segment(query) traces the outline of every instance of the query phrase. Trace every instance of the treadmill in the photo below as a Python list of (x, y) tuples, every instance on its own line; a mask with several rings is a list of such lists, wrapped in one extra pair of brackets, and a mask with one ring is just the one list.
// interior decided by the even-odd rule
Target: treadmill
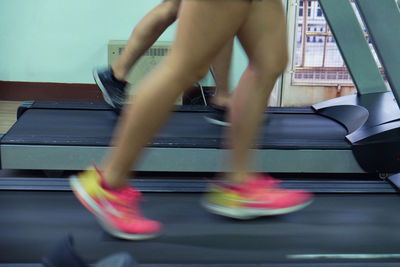
[[(396, 35), (400, 22), (400, 15), (392, 0), (355, 0), (366, 23), (385, 69), (392, 91), (388, 91), (348, 0), (319, 0), (323, 10), (358, 90), (358, 94), (328, 101), (306, 108), (271, 108), (268, 112), (261, 138), (256, 141), (254, 152), (259, 160), (254, 168), (259, 172), (347, 174), (373, 173), (389, 176), (391, 183), (383, 181), (362, 182), (344, 181), (334, 182), (324, 181), (317, 187), (312, 183), (282, 182), (285, 187), (301, 187), (317, 193), (315, 203), (301, 212), (287, 215), (246, 222), (239, 222), (209, 215), (198, 207), (198, 195), (192, 192), (205, 192), (204, 179), (159, 180), (155, 183), (144, 179), (135, 179), (134, 183), (150, 201), (142, 204), (147, 216), (167, 222), (164, 236), (154, 240), (136, 243), (117, 240), (104, 234), (93, 218), (72, 195), (65, 179), (0, 179), (0, 203), (9, 203), (8, 207), (0, 205), (1, 215), (0, 222), (8, 231), (0, 231), (0, 263), (36, 263), (67, 231), (72, 232), (77, 240), (77, 248), (88, 261), (95, 261), (105, 254), (123, 250), (131, 252), (144, 266), (237, 266), (330, 266), (376, 266), (397, 266), (400, 257), (398, 195), (394, 186), (399, 178), (399, 104), (400, 82), (395, 74), (400, 64), (400, 54), (393, 53), (400, 45), (400, 35)], [(18, 121), (1, 140), (1, 168), (9, 169), (82, 170), (93, 160), (99, 162), (107, 149), (118, 116), (106, 106), (94, 104), (27, 103), (18, 111)], [(203, 117), (210, 111), (205, 107), (184, 107), (175, 111), (166, 125), (149, 144), (142, 159), (134, 170), (162, 173), (180, 172), (190, 175), (226, 171), (222, 157), (228, 152), (224, 148), (224, 129), (207, 123)], [(382, 36), (378, 35), (384, 26), (386, 33)], [(383, 9), (376, 13), (378, 6)]]
[[(400, 120), (399, 100), (400, 88), (398, 80), (388, 75), (388, 80), (392, 88), (392, 93), (387, 88), (352, 9), (348, 1), (319, 1), (358, 91), (357, 95), (348, 96), (323, 102), (308, 108), (270, 108), (261, 138), (256, 141), (254, 153), (257, 160), (253, 169), (260, 172), (297, 173), (358, 173), (369, 172), (385, 174), (392, 174), (400, 171), (398, 139)], [(1, 168), (10, 169), (82, 170), (93, 161), (99, 163), (108, 149), (115, 124), (119, 116), (106, 106), (91, 104), (41, 103), (31, 102), (20, 107), (16, 124), (1, 138)], [(148, 145), (138, 165), (133, 167), (136, 171), (172, 172), (221, 172), (228, 171), (222, 159), (227, 152), (224, 142), (224, 129), (207, 123), (203, 118), (210, 109), (181, 107), (176, 110), (167, 124)], [(383, 51), (380, 56), (389, 55), (388, 61), (382, 61), (387, 73), (395, 73), (399, 66), (392, 54), (387, 49), (392, 45), (395, 52), (395, 44), (384, 42), (381, 37), (374, 39), (374, 32), (380, 30), (368, 25), (378, 51)]]

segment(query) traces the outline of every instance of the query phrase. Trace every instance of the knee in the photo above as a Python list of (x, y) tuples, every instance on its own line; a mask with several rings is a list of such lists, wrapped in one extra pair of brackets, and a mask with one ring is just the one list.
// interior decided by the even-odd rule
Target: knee
[(165, 66), (169, 66), (167, 67), (176, 80), (178, 79), (189, 87), (196, 83), (205, 77), (209, 71), (210, 65), (203, 64), (201, 63), (197, 63), (189, 59), (185, 60), (180, 58), (174, 57), (173, 53), (166, 57), (165, 62)]
[(184, 70), (182, 70), (183, 78), (184, 79), (191, 85), (196, 83), (198, 82), (206, 76), (209, 70), (209, 65), (205, 66), (197, 66), (187, 67), (189, 66), (184, 67)]
[(272, 65), (274, 65), (275, 66), (273, 72), (276, 76), (280, 76), (285, 70), (287, 66), (288, 62), (288, 54), (286, 50), (279, 55), (279, 56), (272, 59), (273, 60)]
[(288, 63), (288, 54), (286, 50), (282, 51), (275, 53), (270, 53), (260, 58), (252, 59), (249, 60), (249, 65), (256, 75), (259, 76), (271, 78), (278, 78), (285, 70)]

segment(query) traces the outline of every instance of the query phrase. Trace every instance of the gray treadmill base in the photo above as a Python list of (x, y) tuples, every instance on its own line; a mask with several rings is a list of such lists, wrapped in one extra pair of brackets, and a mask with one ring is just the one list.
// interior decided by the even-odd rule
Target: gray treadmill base
[[(254, 171), (262, 172), (315, 173), (365, 173), (355, 159), (351, 150), (272, 150), (263, 149), (254, 151), (253, 156), (256, 161), (253, 167)], [(109, 147), (63, 146), (16, 145), (1, 145), (1, 165), (3, 169), (28, 169), (35, 170), (39, 169), (54, 170), (83, 170), (91, 163), (90, 159), (94, 162), (100, 164)], [(228, 158), (229, 150), (217, 149), (179, 148), (146, 148), (140, 161), (134, 169), (138, 171), (187, 172), (220, 172), (229, 171), (223, 159)]]

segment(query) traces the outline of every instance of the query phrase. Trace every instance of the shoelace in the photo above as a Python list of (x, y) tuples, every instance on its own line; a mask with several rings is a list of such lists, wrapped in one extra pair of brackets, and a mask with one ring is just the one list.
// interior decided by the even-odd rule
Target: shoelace
[(136, 218), (141, 217), (140, 209), (138, 203), (145, 200), (142, 197), (140, 192), (130, 187), (127, 187), (120, 190), (119, 191), (119, 201), (117, 201), (119, 207), (121, 212), (128, 218)]
[(273, 178), (271, 177), (264, 177), (260, 178), (254, 178), (254, 179), (251, 183), (252, 185), (260, 187), (278, 187), (279, 189), (279, 183), (282, 181)]
[(257, 192), (264, 193), (268, 192), (272, 193), (279, 193), (284, 191), (286, 190), (282, 188), (278, 185), (281, 181), (268, 176), (266, 177), (258, 177), (252, 178), (252, 180), (247, 183), (243, 188), (241, 188), (242, 193), (247, 194), (253, 194)]
[[(140, 201), (145, 201), (142, 197), (140, 192), (128, 186), (115, 191), (118, 193), (118, 200), (114, 202), (119, 206), (119, 211), (127, 218), (140, 217), (141, 215), (138, 203)], [(93, 162), (92, 166), (93, 164), (94, 169), (100, 177), (100, 180), (104, 181), (104, 177), (103, 175), (96, 165)]]
[(236, 191), (244, 193), (249, 193), (254, 192), (255, 188), (258, 192), (258, 190), (264, 190), (268, 189), (276, 192), (285, 190), (278, 186), (281, 181), (268, 176), (266, 177), (254, 177), (250, 178), (250, 181), (249, 181), (242, 186), (234, 186), (227, 184), (219, 182), (212, 183), (218, 187), (228, 190)]
[(126, 98), (125, 93), (122, 91), (121, 91), (117, 93), (112, 96), (112, 99), (116, 102), (122, 105), (124, 102)]

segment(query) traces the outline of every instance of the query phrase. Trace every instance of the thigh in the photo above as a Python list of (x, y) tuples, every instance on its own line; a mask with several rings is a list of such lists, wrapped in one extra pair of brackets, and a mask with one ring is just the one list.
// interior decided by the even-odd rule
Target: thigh
[(182, 1), (180, 0), (163, 0), (161, 4), (159, 5), (165, 5), (169, 7), (169, 9), (174, 10), (175, 10), (176, 16), (177, 16), (180, 6), (180, 5)]
[(250, 8), (249, 15), (238, 32), (238, 37), (246, 53), (251, 61), (262, 63), (267, 60), (273, 60), (274, 57), (281, 57), (282, 61), (286, 61), (286, 58), (282, 58), (287, 56), (286, 21), (286, 15), (283, 7), (282, 0), (253, 0)]
[(180, 0), (163, 0), (161, 4), (159, 5), (163, 5), (168, 6), (168, 8), (171, 10), (175, 10), (173, 11), (177, 14), (174, 16), (177, 16), (179, 11), (180, 6), (182, 1)]
[(175, 64), (182, 64), (188, 67), (207, 66), (208, 69), (211, 62), (222, 47), (235, 35), (246, 18), (250, 8), (250, 2), (247, 0), (184, 0), (181, 5), (177, 30), (176, 37), (171, 49), (170, 56), (173, 60)]
[(163, 0), (162, 3), (168, 2), (178, 4), (180, 4), (181, 0)]

